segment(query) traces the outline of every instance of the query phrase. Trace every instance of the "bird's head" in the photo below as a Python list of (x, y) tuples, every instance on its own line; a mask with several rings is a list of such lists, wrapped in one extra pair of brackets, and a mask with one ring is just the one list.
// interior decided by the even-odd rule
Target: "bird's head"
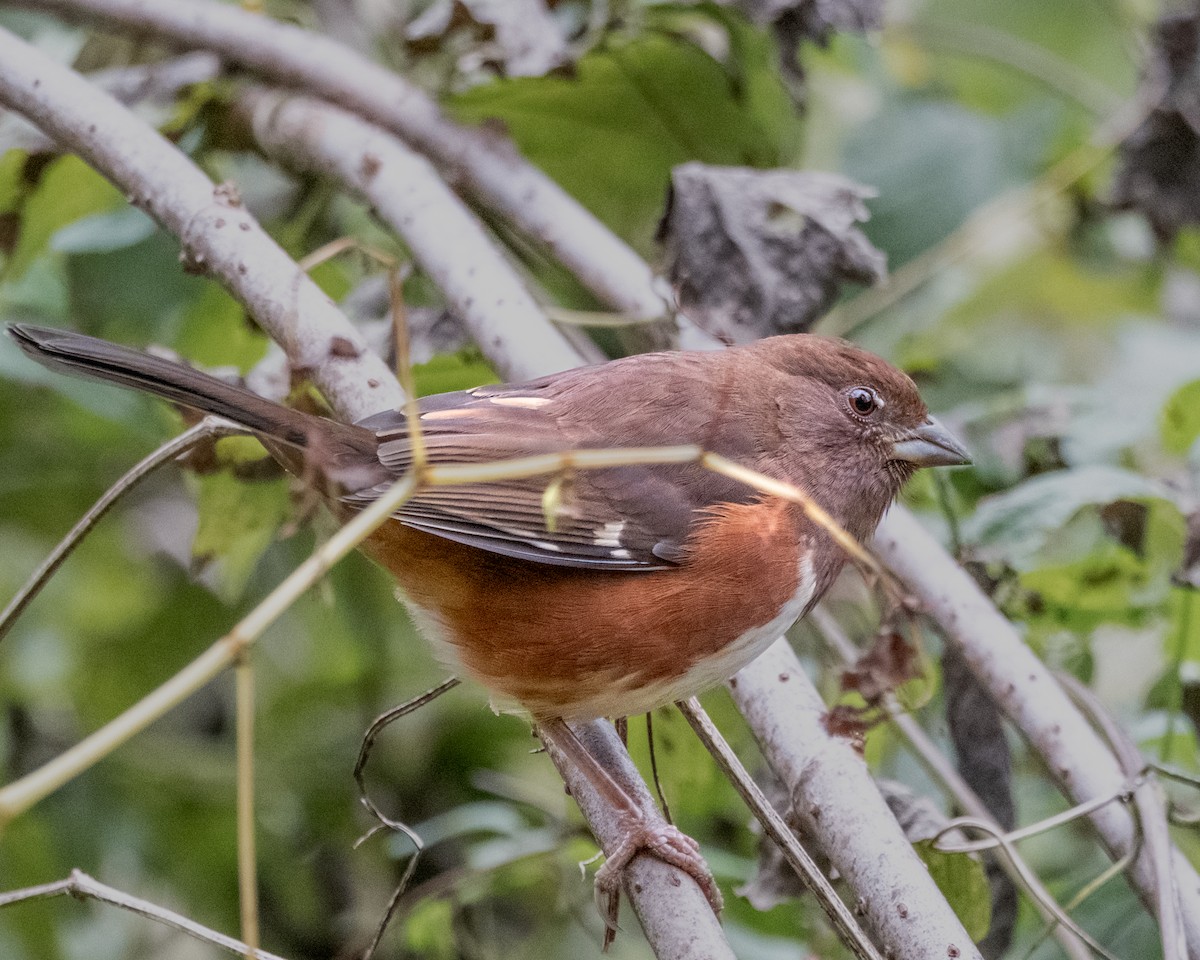
[(919, 467), (967, 465), (971, 460), (964, 446), (931, 415), (911, 378), (883, 359), (846, 341), (809, 335), (794, 335), (761, 341), (766, 362), (786, 376), (786, 388), (778, 398), (781, 425), (791, 476), (860, 536), (870, 534), (883, 511)]

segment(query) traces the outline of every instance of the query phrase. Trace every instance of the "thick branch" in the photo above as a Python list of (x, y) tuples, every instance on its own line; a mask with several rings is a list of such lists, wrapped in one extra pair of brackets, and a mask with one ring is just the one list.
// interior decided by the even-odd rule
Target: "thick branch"
[[(1120, 792), (1127, 779), (1112, 753), (1041, 662), (979, 588), (908, 511), (894, 507), (880, 528), (874, 544), (879, 555), (913, 592), (949, 640), (959, 644), (972, 670), (1040, 755), (1064, 790), (1078, 803)], [(1175, 863), (1190, 958), (1200, 957), (1200, 876), (1178, 855)], [(1110, 851), (1119, 856), (1126, 854), (1135, 841), (1134, 824), (1121, 806), (1109, 803), (1092, 814), (1092, 821)], [(1149, 857), (1141, 855), (1130, 872), (1132, 882), (1145, 903), (1156, 912), (1158, 889)]]
[(22, 5), (120, 25), (184, 47), (211, 49), (224, 58), (287, 85), (313, 92), (354, 112), (401, 137), (434, 160), (445, 175), (461, 185), (468, 194), (507, 218), (517, 229), (543, 244), (600, 298), (617, 309), (638, 316), (659, 316), (666, 310), (662, 297), (655, 292), (651, 270), (632, 250), (541, 171), (520, 156), (507, 138), (490, 130), (465, 128), (449, 120), (425, 93), (397, 75), (323, 36), (230, 6), (205, 0), (21, 0)]
[(215, 185), (186, 156), (116, 100), (8, 32), (0, 29), (0, 102), (23, 114), (60, 143), (78, 154), (124, 191), (131, 202), (145, 211), (180, 240), (186, 265), (215, 276), (285, 350), (295, 367), (306, 370), (340, 413), (354, 420), (399, 404), (402, 396), (393, 375), (331, 301), (297, 266), (242, 206), (235, 189)]
[(736, 675), (729, 685), (732, 695), (751, 726), (768, 762), (787, 788), (806, 839), (814, 839), (850, 887), (885, 956), (979, 958), (978, 951), (908, 841), (875, 786), (861, 757), (843, 740), (830, 736), (822, 720), (828, 709), (785, 640), (780, 640)]
[(528, 379), (576, 366), (580, 356), (549, 321), (474, 216), (446, 186), (428, 161), (393, 136), (336, 107), (311, 98), (283, 96), (253, 88), (239, 98), (258, 143), (272, 158), (297, 171), (323, 173), (365, 199), (385, 222), (401, 235), (419, 264), (442, 289), (455, 313), (464, 320), (479, 347), (506, 379)]

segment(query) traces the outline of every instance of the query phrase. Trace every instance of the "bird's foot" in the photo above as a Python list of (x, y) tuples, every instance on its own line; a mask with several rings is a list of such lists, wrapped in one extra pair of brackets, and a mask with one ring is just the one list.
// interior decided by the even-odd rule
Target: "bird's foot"
[(723, 899), (711, 871), (702, 856), (697, 842), (664, 819), (655, 810), (651, 815), (644, 812), (626, 815), (620, 845), (608, 855), (606, 861), (596, 874), (595, 886), (598, 905), (606, 926), (605, 946), (609, 943), (617, 928), (620, 889), (623, 872), (633, 858), (644, 851), (688, 874), (699, 886), (715, 913), (719, 915), (723, 907)]

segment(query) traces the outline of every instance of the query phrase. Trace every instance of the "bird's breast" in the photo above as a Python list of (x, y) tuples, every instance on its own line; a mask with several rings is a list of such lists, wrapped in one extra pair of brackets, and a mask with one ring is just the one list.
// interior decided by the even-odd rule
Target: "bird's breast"
[(795, 507), (779, 500), (724, 505), (714, 510), (689, 541), (684, 562), (676, 568), (638, 573), (613, 573), (555, 567), (493, 555), (391, 523), (368, 541), (368, 552), (394, 574), (421, 627), (446, 661), (487, 686), (504, 703), (514, 702), (536, 717), (586, 718), (637, 714), (692, 695), (728, 679), (790, 626), (813, 603), (841, 565), (840, 553), (815, 552), (801, 535)]

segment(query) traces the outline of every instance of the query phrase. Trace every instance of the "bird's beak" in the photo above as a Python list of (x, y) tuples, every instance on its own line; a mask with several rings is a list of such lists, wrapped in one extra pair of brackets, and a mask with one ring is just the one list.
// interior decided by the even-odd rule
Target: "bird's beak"
[(910, 462), (919, 467), (967, 465), (972, 461), (964, 446), (933, 417), (929, 417), (923, 424), (892, 442), (891, 449), (892, 459)]

